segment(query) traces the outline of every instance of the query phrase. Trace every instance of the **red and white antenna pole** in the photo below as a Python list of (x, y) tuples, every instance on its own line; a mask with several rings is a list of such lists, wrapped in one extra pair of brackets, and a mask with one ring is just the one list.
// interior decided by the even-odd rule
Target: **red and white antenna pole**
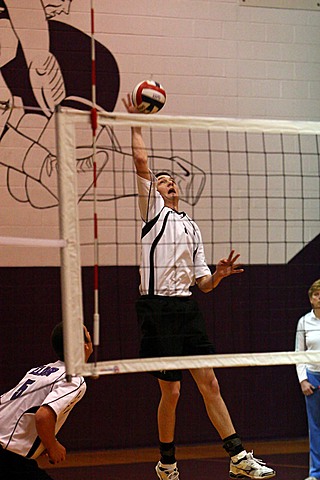
[(94, 4), (94, 0), (91, 0), (91, 74), (92, 96), (91, 124), (92, 128), (93, 167), (93, 205), (94, 227), (94, 303), (93, 326), (93, 332), (94, 358), (95, 362), (97, 362), (97, 348), (100, 342), (100, 333), (99, 296), (99, 259), (98, 236), (98, 226), (97, 203), (97, 176), (96, 153), (96, 135), (98, 123), (97, 119), (96, 96), (96, 69), (95, 46), (95, 28), (94, 21), (95, 17)]

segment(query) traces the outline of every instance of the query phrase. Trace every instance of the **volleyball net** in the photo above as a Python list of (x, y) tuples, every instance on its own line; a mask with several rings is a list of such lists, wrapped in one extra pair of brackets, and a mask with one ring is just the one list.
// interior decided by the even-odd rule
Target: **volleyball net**
[[(319, 232), (319, 150), (317, 130), (320, 125), (316, 122), (297, 122), (179, 117), (108, 114), (100, 113), (99, 118), (101, 129), (97, 136), (98, 202), (105, 206), (101, 209), (100, 244), (103, 264), (130, 265), (139, 263), (140, 245), (136, 235), (137, 222), (140, 222), (135, 201), (123, 199), (137, 196), (131, 157), (130, 125), (143, 125), (151, 169), (156, 172), (164, 170), (173, 173), (179, 185), (181, 202), (201, 228), (208, 260), (217, 258), (232, 246), (241, 249), (242, 260), (249, 264), (261, 263), (266, 264), (287, 263), (307, 245)], [(84, 148), (85, 136), (90, 134), (89, 114), (62, 110), (60, 115), (68, 123), (83, 121), (86, 126), (79, 130), (80, 145), (76, 148), (77, 138), (70, 149)], [(92, 191), (88, 191), (79, 183), (79, 201), (83, 200), (82, 207), (92, 199)], [(84, 213), (80, 220), (83, 231), (91, 220), (91, 212), (82, 208)], [(78, 163), (79, 180), (87, 165), (81, 157)], [(91, 233), (82, 240), (82, 247), (91, 246)], [(83, 262), (90, 264), (90, 248)], [(69, 134), (66, 127), (63, 134)]]
[[(174, 176), (179, 186), (181, 206), (200, 227), (208, 265), (213, 265), (233, 248), (241, 253), (241, 260), (251, 271), (251, 286), (263, 281), (259, 274), (265, 275), (264, 267), (275, 268), (276, 277), (281, 269), (282, 282), (287, 285), (292, 277), (293, 268), (306, 264), (312, 269), (309, 252), (316, 247), (319, 235), (319, 219), (320, 175), (319, 148), (320, 123), (314, 122), (165, 116), (98, 112), (94, 160), (83, 152), (92, 149), (91, 113), (60, 108), (56, 114), (61, 238), (67, 244), (61, 248), (63, 318), (66, 326), (66, 361), (68, 374), (101, 375), (105, 374), (206, 367), (262, 366), (320, 362), (320, 352), (294, 352), (294, 343), (289, 351), (275, 342), (265, 342), (263, 351), (227, 353), (205, 356), (140, 359), (134, 358), (98, 358), (92, 363), (84, 364), (82, 344), (83, 309), (81, 268), (97, 264), (105, 269), (139, 266), (141, 221), (137, 203), (136, 180), (132, 162), (131, 141), (131, 126), (142, 126), (152, 172), (165, 171)], [(100, 345), (99, 332), (119, 318), (105, 319), (96, 315), (94, 329), (95, 345)], [(276, 311), (283, 299), (273, 298), (274, 273), (265, 294)], [(254, 303), (250, 292), (248, 298), (241, 299), (241, 309), (249, 316)], [(301, 278), (291, 291), (291, 295), (299, 288), (304, 288), (304, 297), (308, 280)], [(88, 188), (87, 174), (96, 176)], [(231, 337), (235, 327), (229, 325), (226, 334)], [(128, 283), (127, 289), (135, 288), (138, 295), (138, 285)], [(269, 345), (276, 345), (279, 351), (268, 350)], [(248, 293), (243, 284), (247, 281), (244, 277), (241, 281), (242, 289)], [(309, 276), (317, 275), (317, 270), (313, 269)], [(291, 315), (300, 315), (298, 307)], [(219, 322), (213, 328), (217, 334)], [(253, 338), (251, 344), (260, 346)], [(235, 281), (232, 288), (237, 289)]]

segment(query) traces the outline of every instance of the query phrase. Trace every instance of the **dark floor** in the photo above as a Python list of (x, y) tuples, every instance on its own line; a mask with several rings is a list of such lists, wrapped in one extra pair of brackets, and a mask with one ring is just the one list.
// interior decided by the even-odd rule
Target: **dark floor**
[[(54, 480), (151, 480), (156, 480), (156, 476), (154, 470), (155, 462), (146, 462), (124, 463), (123, 459), (120, 463), (108, 464), (102, 465), (101, 462), (91, 466), (85, 461), (86, 465), (49, 469), (46, 470)], [(229, 463), (226, 457), (220, 458), (207, 458), (185, 459), (179, 460), (179, 468), (181, 480), (223, 480), (229, 478)], [(277, 474), (275, 478), (278, 480), (302, 480), (308, 477), (308, 451), (295, 453), (265, 454), (261, 455), (255, 454), (258, 458), (262, 457), (265, 462), (271, 467), (275, 469)], [(274, 453), (274, 447), (270, 450)]]

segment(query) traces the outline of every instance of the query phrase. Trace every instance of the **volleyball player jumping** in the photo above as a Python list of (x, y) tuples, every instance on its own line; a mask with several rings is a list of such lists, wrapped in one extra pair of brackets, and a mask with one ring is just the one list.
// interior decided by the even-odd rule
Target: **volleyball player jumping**
[[(157, 357), (214, 354), (214, 348), (207, 335), (204, 320), (196, 302), (191, 296), (190, 287), (196, 283), (200, 290), (207, 293), (213, 290), (223, 278), (244, 272), (237, 260), (241, 256), (232, 250), (228, 257), (219, 261), (213, 275), (206, 263), (200, 230), (194, 221), (185, 213), (179, 210), (179, 189), (174, 179), (167, 172), (159, 172), (156, 177), (149, 169), (147, 152), (140, 127), (132, 127), (132, 149), (134, 165), (136, 169), (140, 211), (143, 222), (142, 241), (140, 297), (136, 305), (141, 334), (140, 357)], [(217, 379), (212, 368), (199, 368), (189, 370), (203, 398), (209, 418), (222, 439), (224, 448), (230, 456), (230, 478), (266, 479), (275, 476), (275, 471), (246, 451), (234, 427), (227, 408), (221, 395)], [(161, 392), (161, 397), (158, 409), (158, 430), (160, 446), (160, 460), (155, 467), (158, 477), (162, 480), (179, 480), (179, 474), (175, 453), (174, 437), (175, 433), (176, 410), (180, 394), (181, 370), (152, 372), (158, 379)], [(129, 95), (122, 100), (128, 113), (137, 113)]]

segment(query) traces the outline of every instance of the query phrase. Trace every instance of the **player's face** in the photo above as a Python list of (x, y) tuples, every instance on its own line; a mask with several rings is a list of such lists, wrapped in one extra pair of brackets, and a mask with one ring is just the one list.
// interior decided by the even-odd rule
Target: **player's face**
[(310, 302), (314, 310), (315, 309), (320, 309), (320, 290), (317, 290), (313, 292), (310, 298)]
[(85, 361), (87, 361), (92, 353), (93, 351), (93, 347), (90, 334), (85, 326), (84, 327), (84, 332), (86, 340), (85, 345)]
[(70, 9), (70, 5), (72, 0), (45, 0), (44, 4), (45, 12), (47, 19), (49, 19), (61, 14), (62, 13), (69, 14)]
[(179, 197), (179, 190), (174, 179), (171, 176), (167, 175), (162, 175), (158, 177), (157, 182), (157, 189), (165, 201), (167, 200), (171, 200), (178, 199)]

